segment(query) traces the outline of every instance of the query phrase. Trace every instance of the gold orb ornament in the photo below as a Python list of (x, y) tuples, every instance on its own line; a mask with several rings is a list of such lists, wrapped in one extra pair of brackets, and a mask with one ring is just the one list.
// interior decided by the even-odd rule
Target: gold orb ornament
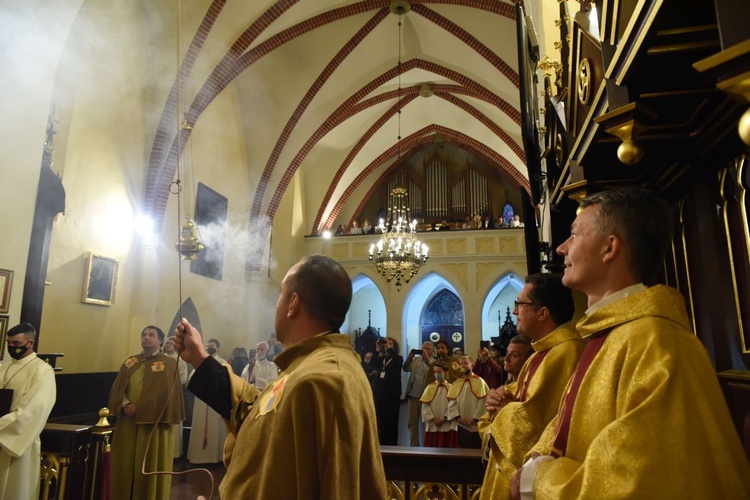
[(617, 155), (621, 162), (630, 166), (638, 164), (642, 159), (644, 155), (644, 148), (639, 142), (631, 140), (626, 140), (617, 148)]
[(742, 140), (746, 145), (750, 146), (750, 107), (741, 117), (739, 121), (738, 127), (738, 131), (739, 135)]

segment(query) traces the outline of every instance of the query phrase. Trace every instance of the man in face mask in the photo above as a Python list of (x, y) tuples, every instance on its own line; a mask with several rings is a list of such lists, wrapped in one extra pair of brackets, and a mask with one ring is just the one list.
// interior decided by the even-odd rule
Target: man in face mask
[[(200, 399), (196, 398), (194, 403), (192, 421), (192, 425), (187, 455), (188, 461), (193, 464), (219, 463), (223, 460), (223, 445), (226, 438), (226, 428), (221, 416)], [(206, 342), (206, 352), (220, 364), (227, 364), (225, 360), (218, 355), (221, 345), (218, 339), (212, 338)]]
[(29, 324), (21, 324), (8, 331), (8, 351), (13, 360), (9, 363), (5, 362), (0, 368), (0, 379), (2, 390), (0, 396), (0, 413), (2, 424), (0, 431), (0, 498), (38, 498), (40, 450), (40, 441), (39, 436), (56, 399), (56, 387), (53, 369), (46, 363), (37, 357), (33, 349), (36, 335), (34, 327)]
[(435, 381), (427, 385), (420, 399), (421, 405), (421, 416), (425, 427), (424, 446), (430, 447), (458, 448), (457, 422), (455, 418), (448, 418), (449, 401), (447, 395), (451, 385), (445, 379), (446, 367), (439, 361), (432, 366)]

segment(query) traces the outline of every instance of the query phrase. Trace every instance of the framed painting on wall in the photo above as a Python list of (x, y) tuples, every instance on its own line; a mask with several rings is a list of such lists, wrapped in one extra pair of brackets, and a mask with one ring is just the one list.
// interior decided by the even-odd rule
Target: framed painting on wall
[(8, 316), (0, 316), (0, 360), (4, 358), (5, 346), (7, 330), (8, 326)]
[(92, 304), (110, 306), (115, 303), (117, 279), (119, 262), (115, 259), (99, 255), (89, 252), (86, 258), (86, 263), (84, 273), (84, 280), (82, 298), (82, 302)]
[(199, 254), (197, 259), (191, 262), (190, 271), (216, 280), (221, 280), (223, 272), (224, 235), (228, 206), (228, 199), (202, 183), (198, 183), (195, 208), (195, 224), (199, 227), (200, 235), (204, 248)]
[(10, 270), (0, 269), (0, 313), (7, 313), (9, 310), (10, 300), (13, 278), (14, 272)]

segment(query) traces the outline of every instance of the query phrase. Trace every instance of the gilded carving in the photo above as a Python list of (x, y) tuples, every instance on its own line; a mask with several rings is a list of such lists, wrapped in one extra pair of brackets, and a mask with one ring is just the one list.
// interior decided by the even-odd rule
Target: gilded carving
[(387, 480), (387, 499), (404, 500), (404, 498), (458, 500), (464, 498), (471, 500), (478, 500), (481, 493), (481, 485), (454, 484), (430, 482), (422, 482), (413, 480), (407, 481), (399, 481)]
[(561, 133), (557, 133), (555, 137), (554, 152), (555, 160), (559, 168), (563, 167), (565, 160), (564, 140)]
[(386, 485), (387, 483), (387, 494), (388, 494), (387, 498), (391, 499), (402, 500), (405, 498), (404, 494), (400, 487), (393, 481), (387, 480)]
[(479, 254), (490, 254), (495, 253), (495, 246), (494, 244), (495, 238), (491, 237), (477, 237), (476, 240), (476, 252)]
[(695, 312), (690, 270), (689, 266), (687, 236), (687, 228), (685, 222), (685, 215), (684, 211), (685, 207), (685, 201), (681, 200), (678, 205), (679, 222), (681, 229), (681, 240), (685, 270), (686, 281), (690, 315), (692, 322), (694, 335), (697, 335), (698, 330), (695, 318)]
[(455, 490), (454, 486), (443, 483), (423, 483), (416, 491), (413, 498), (437, 498), (449, 500), (459, 500), (462, 496), (461, 486), (457, 485)]
[(735, 311), (737, 315), (738, 329), (743, 353), (750, 353), (750, 341), (744, 327), (747, 323), (745, 316), (750, 310), (747, 306), (746, 297), (750, 295), (750, 291), (742, 280), (738, 280), (738, 276), (745, 274), (750, 266), (750, 222), (748, 218), (748, 193), (746, 175), (745, 171), (750, 161), (747, 156), (742, 156), (734, 161), (732, 165), (722, 170), (720, 180), (720, 194), (722, 198), (722, 208), (726, 238), (728, 243), (727, 247), (732, 279)]
[(590, 62), (587, 58), (583, 58), (580, 62), (578, 68), (578, 75), (577, 92), (580, 103), (584, 105), (588, 105), (590, 100), (591, 92), (592, 78)]

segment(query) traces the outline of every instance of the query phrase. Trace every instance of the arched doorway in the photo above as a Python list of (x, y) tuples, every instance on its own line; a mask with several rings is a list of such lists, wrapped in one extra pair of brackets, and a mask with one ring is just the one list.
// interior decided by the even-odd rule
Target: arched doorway
[(459, 347), (464, 350), (464, 312), (462, 304), (458, 296), (448, 289), (443, 289), (433, 296), (427, 303), (423, 312), (421, 321), (422, 341), (431, 341), (446, 340), (452, 348)]

